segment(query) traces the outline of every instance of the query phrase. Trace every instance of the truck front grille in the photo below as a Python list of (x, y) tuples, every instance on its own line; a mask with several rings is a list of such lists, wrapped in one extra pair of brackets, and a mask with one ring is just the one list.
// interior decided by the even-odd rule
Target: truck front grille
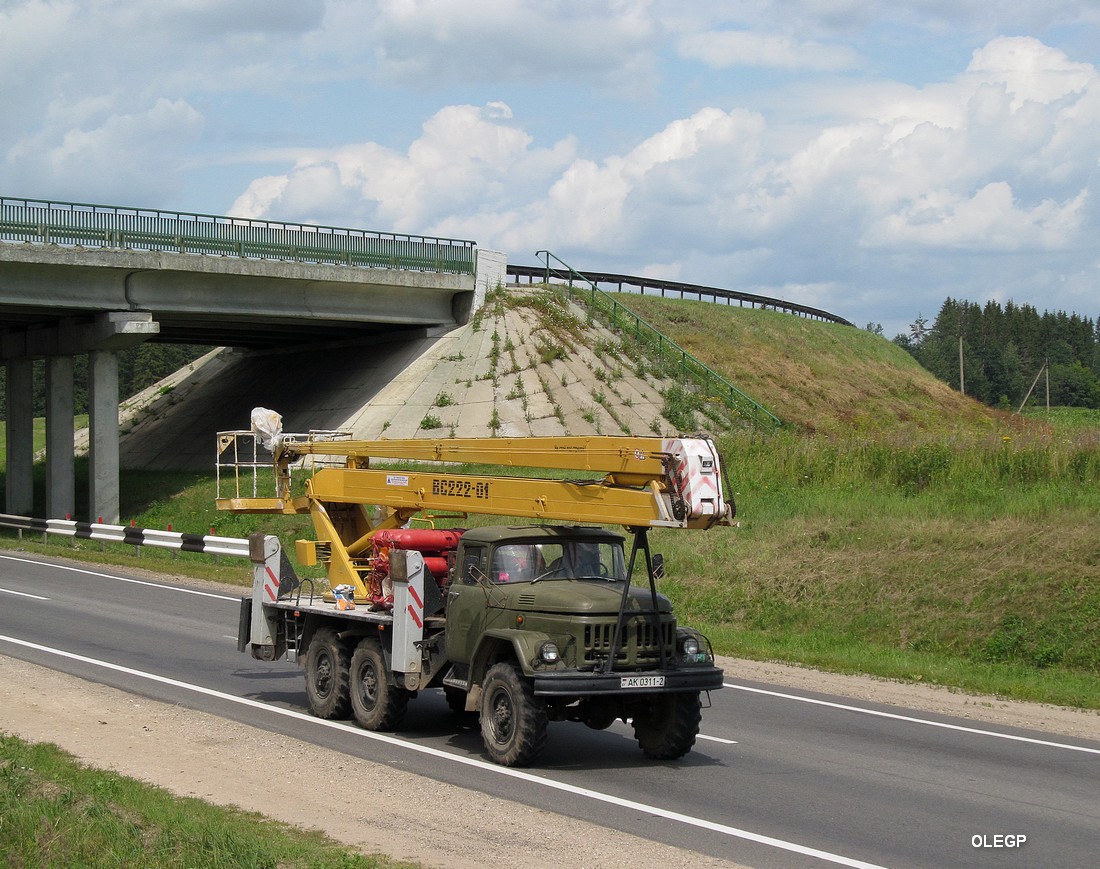
[[(675, 651), (675, 622), (667, 620), (656, 627), (651, 620), (636, 617), (626, 621), (620, 640), (619, 649), (615, 659), (615, 666), (638, 667), (654, 667), (660, 664), (662, 643), (667, 656), (671, 657)], [(607, 660), (614, 640), (616, 621), (584, 625), (584, 665), (591, 665)]]

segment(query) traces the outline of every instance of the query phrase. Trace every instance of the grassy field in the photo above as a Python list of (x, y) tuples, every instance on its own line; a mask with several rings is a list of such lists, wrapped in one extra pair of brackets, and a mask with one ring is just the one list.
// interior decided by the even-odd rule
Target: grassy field
[(53, 745), (32, 745), (0, 733), (0, 865), (7, 867), (72, 867), (109, 869), (155, 867), (245, 867), (259, 869), (414, 869), (415, 864), (394, 862), (386, 858), (360, 855), (340, 846), (318, 833), (304, 832), (249, 813), (216, 807), (192, 798), (183, 799), (130, 778), (85, 767)]

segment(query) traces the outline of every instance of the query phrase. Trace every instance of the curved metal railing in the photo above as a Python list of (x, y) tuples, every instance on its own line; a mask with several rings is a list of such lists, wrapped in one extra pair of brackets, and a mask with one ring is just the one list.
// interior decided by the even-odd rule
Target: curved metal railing
[[(699, 299), (709, 298), (717, 303), (724, 300), (728, 305), (737, 300), (743, 308), (747, 302), (752, 308), (771, 309), (803, 317), (850, 326), (855, 325), (846, 319), (820, 309), (780, 299), (744, 292), (689, 283), (604, 272), (586, 272), (584, 277), (599, 289), (601, 284), (614, 284), (617, 292), (625, 292), (624, 286), (636, 287), (639, 295), (645, 295), (647, 290), (656, 291), (662, 296), (678, 293), (680, 298), (695, 297)], [(507, 277), (516, 279), (512, 283), (520, 283), (522, 278), (527, 278), (527, 282), (547, 282), (554, 280), (567, 282), (571, 279), (570, 270), (549, 268), (545, 266), (529, 266), (508, 264)]]

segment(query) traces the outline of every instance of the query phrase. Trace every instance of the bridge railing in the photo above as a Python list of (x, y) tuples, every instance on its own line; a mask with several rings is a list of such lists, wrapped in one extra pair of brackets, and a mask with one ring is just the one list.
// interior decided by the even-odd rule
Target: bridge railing
[(473, 241), (264, 220), (125, 207), (0, 197), (0, 240), (91, 246), (119, 249), (167, 251), (364, 267), (466, 274), (474, 275), (476, 246)]

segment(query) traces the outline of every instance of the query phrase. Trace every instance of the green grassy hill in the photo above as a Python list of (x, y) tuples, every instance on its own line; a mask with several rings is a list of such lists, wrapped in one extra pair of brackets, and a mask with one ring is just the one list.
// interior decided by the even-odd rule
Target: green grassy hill
[(949, 429), (986, 430), (997, 416), (987, 407), (961, 395), (923, 369), (907, 352), (881, 337), (852, 327), (804, 319), (772, 311), (747, 309), (694, 301), (616, 294), (614, 298), (776, 414), (784, 423), (806, 433), (825, 433), (848, 437), (854, 434), (897, 434), (899, 429), (941, 430)]

